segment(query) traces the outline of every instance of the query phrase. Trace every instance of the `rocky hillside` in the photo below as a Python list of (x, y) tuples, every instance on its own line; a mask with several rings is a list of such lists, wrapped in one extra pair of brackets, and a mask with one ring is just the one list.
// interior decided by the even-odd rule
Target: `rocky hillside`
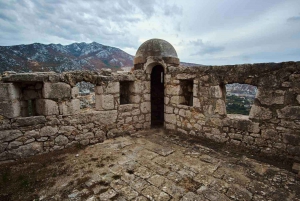
[(133, 65), (133, 56), (117, 48), (107, 46), (94, 42), (90, 43), (74, 43), (69, 45), (53, 44), (48, 45), (37, 43), (27, 45), (5, 46), (0, 46), (0, 73), (7, 71), (25, 72), (42, 71), (51, 71), (60, 72), (74, 70), (98, 70), (102, 68), (115, 68), (119, 69), (121, 67)]
[(245, 96), (254, 97), (256, 97), (255, 96), (257, 92), (257, 87), (252, 85), (244, 84), (232, 83), (234, 84), (228, 84), (226, 85), (226, 89), (227, 95), (233, 94), (231, 95), (233, 95), (237, 94)]

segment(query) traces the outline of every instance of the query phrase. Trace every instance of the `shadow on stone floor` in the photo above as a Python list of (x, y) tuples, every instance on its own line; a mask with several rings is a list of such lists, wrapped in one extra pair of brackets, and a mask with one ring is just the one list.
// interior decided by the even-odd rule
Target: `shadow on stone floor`
[(0, 166), (0, 200), (90, 200), (205, 200), (300, 200), (300, 182), (296, 175), (288, 170), (288, 162), (277, 161), (277, 163), (271, 164), (259, 159), (260, 156), (256, 156), (252, 153), (235, 147), (212, 143), (212, 142), (176, 134), (168, 133), (161, 129), (154, 129), (146, 131), (141, 131), (134, 135), (115, 138), (107, 140), (101, 143), (85, 147), (75, 147), (30, 158), (26, 160)]

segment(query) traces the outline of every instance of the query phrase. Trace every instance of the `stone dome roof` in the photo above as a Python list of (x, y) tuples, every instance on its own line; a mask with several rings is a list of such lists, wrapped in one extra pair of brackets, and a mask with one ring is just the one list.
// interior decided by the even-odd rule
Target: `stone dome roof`
[(134, 64), (145, 63), (147, 59), (148, 56), (165, 58), (169, 59), (174, 58), (179, 64), (179, 61), (175, 48), (168, 42), (164, 40), (160, 39), (150, 39), (143, 43), (138, 49), (135, 56), (134, 63)]

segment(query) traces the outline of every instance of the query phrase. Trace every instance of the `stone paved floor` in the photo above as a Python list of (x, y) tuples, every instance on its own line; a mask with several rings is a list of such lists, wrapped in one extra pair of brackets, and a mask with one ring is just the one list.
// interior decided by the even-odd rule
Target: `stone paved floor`
[(217, 200), (223, 201), (230, 200), (300, 200), (300, 181), (296, 174), (283, 169), (242, 156), (229, 156), (225, 153), (220, 153), (204, 146), (197, 144), (190, 144), (177, 138), (168, 137), (160, 130), (141, 131), (138, 135), (115, 138), (86, 148), (65, 158), (63, 163), (71, 169), (69, 176), (58, 176), (54, 185), (39, 190), (38, 194), (41, 200), (142, 200), (181, 200), (185, 201), (206, 200), (212, 201)]

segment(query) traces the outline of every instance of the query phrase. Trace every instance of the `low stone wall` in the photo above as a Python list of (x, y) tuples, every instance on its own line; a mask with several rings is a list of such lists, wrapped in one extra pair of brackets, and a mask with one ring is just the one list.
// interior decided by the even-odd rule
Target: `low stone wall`
[[(300, 160), (300, 62), (288, 62), (277, 64), (272, 63), (266, 64), (223, 66), (181, 68), (169, 67), (166, 77), (165, 113), (166, 129), (175, 130), (185, 134), (199, 136), (211, 139), (218, 142), (244, 146), (264, 153), (279, 156), (288, 157)], [(226, 95), (225, 84), (231, 83), (250, 84), (258, 87), (258, 92), (254, 104), (251, 109), (249, 117), (245, 116), (241, 116), (227, 115), (226, 111), (225, 100)], [(181, 80), (193, 80), (193, 106), (180, 105), (180, 100), (184, 98), (181, 94), (180, 84)]]
[[(52, 73), (35, 73), (9, 74), (2, 78), (0, 85), (0, 161), (5, 162), (12, 160), (67, 147), (79, 143), (85, 145), (100, 142), (104, 139), (135, 132), (141, 129), (148, 129), (151, 125), (151, 108), (150, 98), (151, 92), (150, 81), (151, 69), (156, 65), (162, 65), (165, 71), (165, 128), (186, 134), (208, 138), (218, 142), (243, 146), (267, 154), (300, 160), (300, 62), (293, 62), (246, 65), (193, 67), (179, 67), (165, 64), (163, 60), (150, 58), (141, 69), (130, 72), (116, 73), (106, 70), (99, 72), (68, 72), (60, 74)], [(249, 116), (241, 116), (227, 115), (225, 106), (226, 98), (225, 84), (231, 83), (250, 84), (258, 87), (258, 92)], [(95, 85), (96, 106), (93, 110), (83, 113), (80, 109), (76, 84), (82, 81), (89, 82)]]
[[(4, 83), (0, 83), (0, 115), (0, 163), (18, 159), (63, 148), (77, 144), (86, 145), (101, 142), (105, 139), (136, 132), (137, 130), (150, 128), (150, 90), (149, 81), (146, 81), (146, 76), (136, 76), (130, 73), (112, 73), (109, 71), (103, 71), (99, 73), (85, 72), (70, 72), (59, 75), (54, 73), (43, 73), (13, 74), (3, 78)], [(96, 100), (96, 107), (88, 111), (80, 111), (80, 102), (77, 98), (79, 90), (75, 85), (81, 81), (86, 81), (95, 84)], [(120, 81), (132, 81), (132, 87), (127, 89), (131, 103), (120, 105)], [(31, 108), (27, 104), (30, 99)]]

